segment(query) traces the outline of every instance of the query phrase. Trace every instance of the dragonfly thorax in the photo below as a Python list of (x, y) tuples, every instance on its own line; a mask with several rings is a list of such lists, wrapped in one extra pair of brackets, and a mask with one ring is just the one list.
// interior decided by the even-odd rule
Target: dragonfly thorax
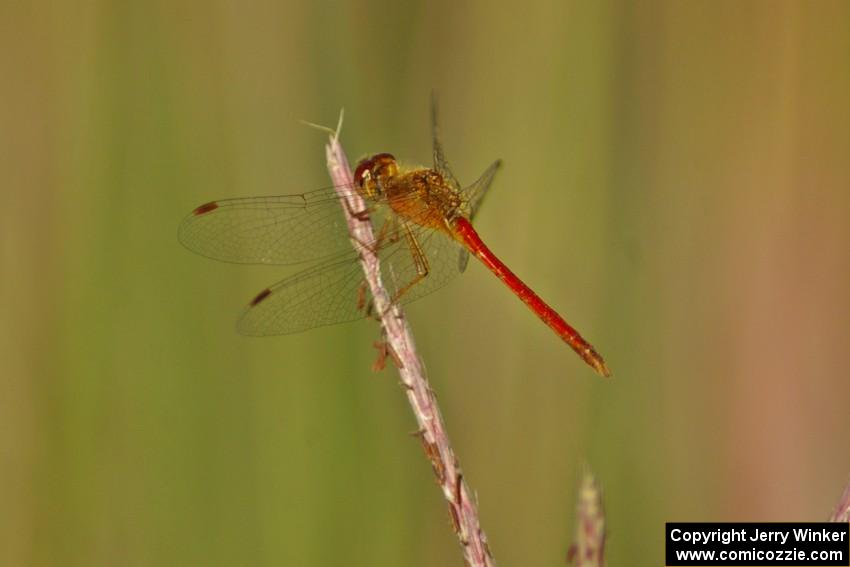
[(419, 225), (445, 230), (454, 218), (461, 213), (462, 200), (458, 194), (446, 181), (438, 171), (428, 168), (417, 168), (411, 169), (401, 168), (392, 155), (387, 153), (381, 153), (361, 160), (355, 170), (354, 180), (357, 189), (363, 197), (370, 201), (387, 205), (401, 218)]

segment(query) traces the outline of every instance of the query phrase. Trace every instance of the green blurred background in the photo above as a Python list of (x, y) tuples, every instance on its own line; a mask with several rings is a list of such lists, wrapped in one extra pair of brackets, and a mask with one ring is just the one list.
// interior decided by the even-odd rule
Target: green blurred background
[(298, 124), (301, 119), (332, 125), (345, 106), (344, 144), (352, 159), (376, 150), (427, 163), (430, 155), (427, 109), (431, 88), (440, 93), (446, 151), (462, 181), (471, 181), (497, 156), (506, 162), (476, 224), (493, 249), (597, 345), (616, 374), (609, 382), (595, 376), (480, 265), (473, 263), (465, 276), (407, 311), (468, 479), (479, 496), (483, 523), (500, 565), (561, 565), (573, 535), (576, 488), (583, 463), (590, 465), (605, 490), (611, 565), (661, 565), (663, 521), (788, 521), (826, 519), (850, 474), (850, 4), (843, 2), (420, 2), (153, 2), (4, 2), (0, 8), (0, 251), (0, 565), (300, 565), (425, 566), (462, 564), (445, 507), (419, 444), (408, 435), (415, 425), (393, 369), (371, 373), (377, 327), (366, 321), (272, 339), (247, 339), (234, 333), (234, 317), (255, 293), (293, 270), (220, 264), (191, 254), (175, 240), (178, 221), (196, 205), (215, 198), (299, 192), (327, 185), (322, 134)]

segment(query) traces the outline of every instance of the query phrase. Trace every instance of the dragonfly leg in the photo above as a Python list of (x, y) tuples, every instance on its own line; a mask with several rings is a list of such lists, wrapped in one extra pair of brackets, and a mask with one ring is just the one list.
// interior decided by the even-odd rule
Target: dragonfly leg
[(386, 362), (387, 358), (391, 359), (394, 365), (398, 369), (403, 368), (403, 364), (400, 358), (392, 346), (386, 339), (385, 332), (380, 340), (376, 340), (373, 345), (378, 351), (377, 357), (372, 366), (372, 370), (375, 372), (382, 371), (386, 366)]
[(386, 340), (382, 338), (373, 342), (373, 346), (378, 352), (375, 360), (372, 365), (371, 370), (374, 372), (379, 372), (385, 369), (386, 365), (386, 360), (389, 355), (388, 348)]
[(370, 213), (374, 211), (374, 208), (367, 205), (363, 210), (359, 211), (354, 210), (346, 199), (341, 199), (345, 208), (349, 215), (362, 222), (368, 221)]
[(377, 254), (380, 249), (387, 243), (392, 244), (400, 241), (402, 237), (398, 227), (399, 224), (397, 219), (393, 218), (384, 222), (379, 232), (375, 242), (375, 248), (374, 252)]
[(358, 287), (357, 302), (357, 306), (358, 310), (364, 312), (367, 317), (372, 316), (373, 304), (372, 300), (368, 298), (367, 290), (368, 290), (367, 282), (363, 280)]
[(405, 225), (405, 234), (414, 263), (417, 274), (407, 283), (396, 291), (395, 295), (392, 299), (391, 304), (394, 305), (398, 303), (402, 296), (414, 286), (429, 275), (430, 269), (428, 260), (415, 236), (412, 232), (409, 227)]
[(385, 243), (394, 243), (399, 241), (401, 237), (398, 235), (397, 222), (392, 220), (388, 220), (383, 223), (375, 241), (371, 243), (364, 242), (352, 236), (358, 244), (372, 253), (372, 254), (377, 255)]

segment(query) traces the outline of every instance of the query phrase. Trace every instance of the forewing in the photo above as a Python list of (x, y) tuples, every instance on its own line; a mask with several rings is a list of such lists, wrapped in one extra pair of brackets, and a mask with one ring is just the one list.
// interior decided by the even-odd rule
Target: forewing
[(189, 249), (204, 256), (227, 262), (257, 264), (289, 264), (322, 258), (344, 251), (350, 246), (343, 210), (334, 187), (297, 195), (239, 198), (216, 201), (200, 206), (182, 221), (178, 233), (180, 241)]
[(436, 95), (432, 93), (431, 100), (431, 117), (432, 135), (433, 151), (434, 169), (452, 186), (459, 191), (461, 187), (451, 170), (445, 156), (440, 137), (438, 110), (438, 104)]

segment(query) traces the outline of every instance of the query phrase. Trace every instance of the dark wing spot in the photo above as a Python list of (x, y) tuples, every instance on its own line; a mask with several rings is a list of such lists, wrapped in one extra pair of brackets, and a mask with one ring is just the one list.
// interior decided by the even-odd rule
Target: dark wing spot
[(267, 288), (262, 291), (249, 303), (252, 308), (268, 297), (271, 293), (271, 289)]
[(196, 208), (193, 212), (194, 215), (199, 216), (211, 212), (219, 207), (218, 203), (213, 201), (202, 205)]

